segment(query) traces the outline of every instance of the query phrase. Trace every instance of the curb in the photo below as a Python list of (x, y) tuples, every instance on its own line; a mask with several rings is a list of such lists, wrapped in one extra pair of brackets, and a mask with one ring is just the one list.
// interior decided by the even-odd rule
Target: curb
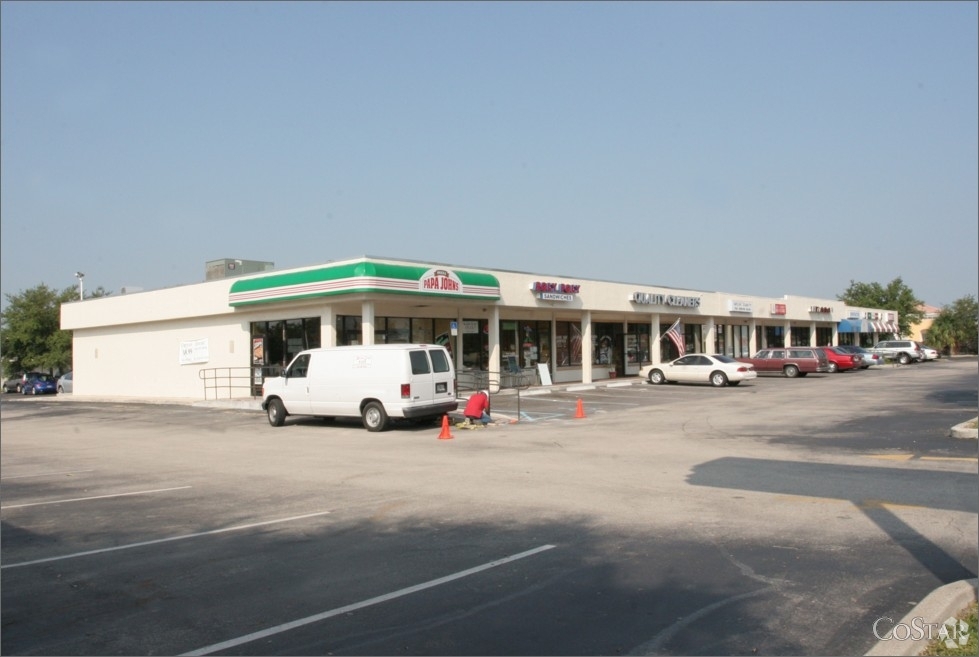
[[(974, 578), (950, 583), (936, 589), (916, 605), (897, 625), (904, 624), (913, 628), (922, 626), (922, 622), (939, 625), (966, 607), (977, 599), (977, 584), (979, 580)], [(868, 657), (890, 655), (897, 657), (920, 655), (928, 646), (935, 637), (930, 638), (926, 636), (917, 640), (881, 640), (869, 651), (865, 653)], [(913, 619), (920, 619), (913, 625)]]
[(952, 427), (949, 434), (952, 438), (965, 439), (979, 439), (979, 428), (969, 426), (976, 422), (979, 418), (972, 419), (973, 420), (956, 425)]

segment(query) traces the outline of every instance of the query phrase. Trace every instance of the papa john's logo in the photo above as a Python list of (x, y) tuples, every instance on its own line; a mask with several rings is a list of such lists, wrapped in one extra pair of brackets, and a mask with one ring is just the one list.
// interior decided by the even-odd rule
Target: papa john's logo
[(462, 285), (461, 281), (455, 273), (444, 269), (430, 269), (423, 274), (419, 281), (419, 290), (425, 292), (458, 293), (462, 293)]

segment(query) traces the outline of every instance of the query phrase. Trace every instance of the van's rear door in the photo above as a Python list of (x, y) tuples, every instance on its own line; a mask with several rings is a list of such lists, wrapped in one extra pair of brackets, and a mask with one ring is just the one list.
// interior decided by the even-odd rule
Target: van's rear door
[(436, 403), (455, 400), (455, 376), (451, 358), (444, 347), (429, 348), (429, 355), (432, 363), (434, 386), (434, 399)]
[(408, 406), (426, 406), (434, 403), (435, 395), (435, 384), (432, 372), (432, 366), (426, 349), (410, 349), (409, 354), (411, 378), (410, 382), (410, 398), (401, 400)]

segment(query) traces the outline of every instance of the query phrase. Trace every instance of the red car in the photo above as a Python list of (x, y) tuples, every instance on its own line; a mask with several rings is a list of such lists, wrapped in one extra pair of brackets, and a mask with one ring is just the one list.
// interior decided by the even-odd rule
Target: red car
[(861, 368), (863, 365), (863, 358), (860, 354), (849, 353), (833, 346), (819, 347), (826, 355), (829, 362), (830, 372), (842, 372)]

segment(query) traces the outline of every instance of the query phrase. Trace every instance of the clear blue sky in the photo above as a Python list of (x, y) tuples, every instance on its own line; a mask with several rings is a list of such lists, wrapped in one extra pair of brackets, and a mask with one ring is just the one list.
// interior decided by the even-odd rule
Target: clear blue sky
[(833, 299), (854, 281), (887, 283), (899, 276), (924, 302), (939, 306), (978, 291), (979, 268), (979, 19), (976, 2), (624, 3), (2, 2), (1, 6), (2, 294), (16, 294), (42, 282), (57, 289), (76, 285), (75, 270), (86, 272), (85, 289), (157, 288), (203, 281), (205, 261), (228, 257), (273, 261), (279, 270), (366, 255), (762, 296), (803, 295)]

